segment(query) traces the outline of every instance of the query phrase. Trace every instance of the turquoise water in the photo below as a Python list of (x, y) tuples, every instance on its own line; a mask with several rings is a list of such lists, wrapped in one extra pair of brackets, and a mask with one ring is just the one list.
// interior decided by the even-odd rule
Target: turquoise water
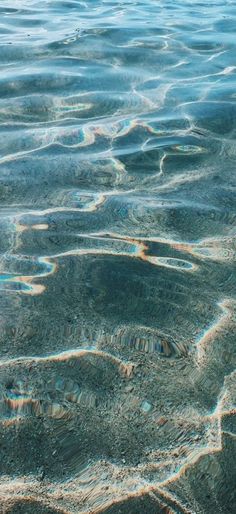
[(236, 478), (236, 373), (235, 333), (236, 323), (236, 37), (236, 6), (234, 1), (113, 1), (7, 0), (0, 3), (0, 417), (0, 514), (188, 514), (233, 514), (236, 510), (235, 482)]

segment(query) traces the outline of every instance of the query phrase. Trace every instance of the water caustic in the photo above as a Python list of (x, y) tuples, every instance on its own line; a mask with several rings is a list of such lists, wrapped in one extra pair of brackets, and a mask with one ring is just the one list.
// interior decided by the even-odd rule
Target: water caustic
[(199, 2), (179, 1), (55, 1), (13, 0), (0, 3), (0, 326), (0, 513), (85, 514), (210, 514), (235, 512), (236, 446), (236, 364), (235, 341), (236, 317), (236, 204), (235, 200), (236, 114), (235, 45), (236, 9), (233, 1)]

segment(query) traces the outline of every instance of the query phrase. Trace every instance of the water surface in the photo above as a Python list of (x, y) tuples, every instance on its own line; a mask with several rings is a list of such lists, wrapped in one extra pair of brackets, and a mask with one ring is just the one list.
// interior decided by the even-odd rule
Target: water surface
[(0, 513), (85, 514), (198, 514), (233, 513), (236, 509), (235, 481), (236, 477), (235, 375), (236, 279), (235, 251), (236, 215), (236, 7), (234, 1), (140, 0), (113, 1), (7, 0), (0, 4), (0, 319)]

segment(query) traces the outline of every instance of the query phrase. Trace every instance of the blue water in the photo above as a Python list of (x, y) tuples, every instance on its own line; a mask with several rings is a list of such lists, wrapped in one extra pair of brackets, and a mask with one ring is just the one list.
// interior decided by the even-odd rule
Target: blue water
[(6, 0), (0, 6), (0, 514), (162, 514), (233, 514), (236, 510), (235, 482), (236, 478), (236, 360), (235, 345), (236, 311), (236, 4), (232, 1), (116, 1)]

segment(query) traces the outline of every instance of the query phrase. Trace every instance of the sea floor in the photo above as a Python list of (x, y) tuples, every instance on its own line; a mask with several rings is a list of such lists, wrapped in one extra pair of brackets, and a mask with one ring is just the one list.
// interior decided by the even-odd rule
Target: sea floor
[(236, 73), (236, 4), (232, 1), (145, 0), (141, 1), (5, 0), (0, 7), (0, 514), (234, 514), (236, 510)]

